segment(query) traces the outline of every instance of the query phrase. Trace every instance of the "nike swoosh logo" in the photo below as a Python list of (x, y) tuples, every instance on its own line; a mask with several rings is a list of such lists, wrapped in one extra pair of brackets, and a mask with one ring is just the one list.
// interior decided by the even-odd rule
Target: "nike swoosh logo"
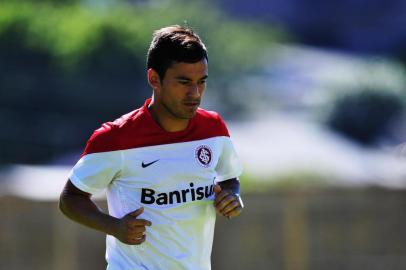
[(158, 161), (160, 161), (158, 160), (160, 159), (156, 160), (149, 163), (146, 163), (142, 162), (142, 168), (145, 168), (157, 162)]

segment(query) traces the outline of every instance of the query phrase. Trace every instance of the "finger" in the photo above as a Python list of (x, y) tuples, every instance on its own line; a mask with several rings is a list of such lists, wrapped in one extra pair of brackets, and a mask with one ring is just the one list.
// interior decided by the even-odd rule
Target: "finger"
[(229, 212), (230, 212), (239, 207), (240, 207), (240, 205), (238, 201), (239, 200), (235, 200), (230, 203), (225, 207), (224, 207), (222, 211), (223, 215), (226, 215), (227, 216)]
[(221, 209), (223, 208), (230, 203), (236, 199), (235, 195), (228, 193), (226, 195), (221, 197), (216, 203), (216, 208), (220, 208)]
[[(230, 204), (225, 205), (221, 205), (217, 207), (217, 210), (220, 214), (225, 215), (226, 211), (226, 207), (227, 208), (227, 212), (228, 212), (235, 208), (237, 206), (232, 206), (233, 202), (228, 203)], [(228, 208), (229, 207), (231, 208)]]
[(216, 194), (220, 194), (220, 193), (222, 190), (221, 186), (217, 184), (215, 184), (213, 190), (215, 193)]
[(133, 245), (138, 245), (142, 243), (146, 240), (146, 235), (141, 236), (143, 237), (137, 238), (135, 237), (131, 239), (130, 240), (128, 243), (128, 244)]
[(215, 201), (214, 200), (216, 206), (218, 204), (227, 196), (232, 195), (232, 192), (229, 190), (225, 190), (218, 194), (216, 194)]
[(151, 226), (152, 225), (151, 221), (143, 219), (133, 219), (128, 222), (129, 227), (147, 226)]
[(132, 239), (140, 239), (142, 238), (147, 234), (140, 232), (136, 233), (132, 233), (128, 236)]
[(242, 207), (238, 207), (232, 211), (228, 213), (227, 212), (227, 217), (229, 218), (233, 218), (239, 216), (242, 212), (243, 208)]
[(135, 227), (130, 227), (128, 231), (130, 232), (128, 233), (134, 234), (138, 234), (142, 233), (141, 234), (145, 232), (146, 230), (145, 226), (133, 226)]
[(133, 217), (137, 217), (144, 212), (144, 208), (142, 207), (134, 211), (127, 214), (128, 215)]

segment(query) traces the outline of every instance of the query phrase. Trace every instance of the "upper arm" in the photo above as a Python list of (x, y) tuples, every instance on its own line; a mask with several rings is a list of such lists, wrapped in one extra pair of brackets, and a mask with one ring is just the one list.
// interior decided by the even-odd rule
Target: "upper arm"
[(68, 178), (70, 183), (66, 183), (66, 190), (73, 194), (86, 195), (80, 191), (82, 191), (91, 194), (99, 193), (109, 186), (112, 180), (119, 175), (122, 164), (122, 153), (119, 151), (120, 145), (118, 138), (117, 129), (114, 129), (112, 124), (103, 124), (102, 128), (96, 130), (88, 141), (85, 150), (80, 158), (70, 172)]
[(70, 179), (68, 179), (62, 192), (61, 197), (73, 195), (80, 196), (82, 196), (90, 198), (91, 196), (91, 194), (83, 191), (78, 188), (72, 183)]
[(73, 208), (71, 207), (74, 205), (79, 201), (83, 202), (84, 201), (90, 201), (91, 199), (91, 194), (83, 191), (79, 189), (68, 179), (60, 195), (59, 206), (60, 210), (66, 215), (71, 212)]

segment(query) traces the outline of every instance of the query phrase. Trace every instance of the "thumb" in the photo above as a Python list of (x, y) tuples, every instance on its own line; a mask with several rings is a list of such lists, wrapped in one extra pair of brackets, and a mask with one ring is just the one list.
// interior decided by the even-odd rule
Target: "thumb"
[(128, 215), (133, 217), (137, 217), (144, 212), (144, 208), (142, 207), (138, 209), (127, 214)]
[(222, 190), (221, 186), (217, 184), (215, 184), (213, 189), (216, 194), (218, 195)]

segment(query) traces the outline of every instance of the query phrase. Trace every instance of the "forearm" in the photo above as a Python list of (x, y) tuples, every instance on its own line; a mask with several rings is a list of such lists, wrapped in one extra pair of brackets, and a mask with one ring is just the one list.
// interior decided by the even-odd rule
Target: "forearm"
[(89, 198), (81, 195), (68, 193), (65, 189), (61, 195), (59, 205), (60, 210), (68, 217), (74, 221), (86, 226), (111, 235), (114, 235), (115, 229), (116, 224), (117, 226), (118, 219), (111, 216), (101, 211), (95, 203)]

